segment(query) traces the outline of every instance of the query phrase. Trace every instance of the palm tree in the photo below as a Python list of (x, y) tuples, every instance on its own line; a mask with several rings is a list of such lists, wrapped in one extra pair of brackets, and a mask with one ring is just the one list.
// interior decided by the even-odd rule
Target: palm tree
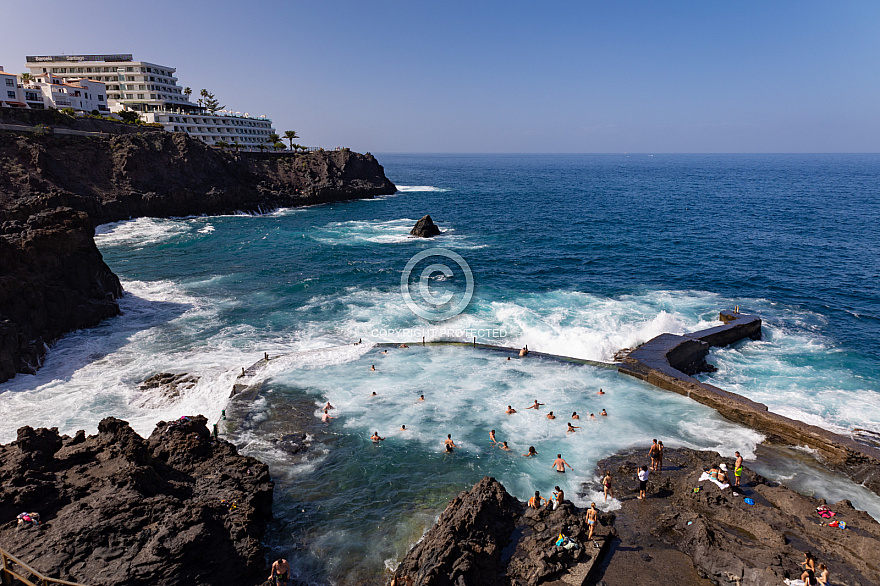
[(260, 152), (264, 152), (268, 147), (264, 144), (258, 144), (257, 147), (260, 151)]
[(192, 93), (192, 88), (190, 87), (185, 87), (183, 91), (183, 92), (186, 96), (186, 97), (188, 101)]
[(284, 144), (280, 141), (281, 140), (277, 141), (272, 145), (275, 150), (278, 151), (283, 150), (286, 148)]
[(282, 139), (280, 137), (277, 133), (273, 133), (267, 136), (266, 142), (270, 143), (271, 144), (278, 142)]
[(32, 79), (32, 75), (29, 73), (23, 73), (18, 77), (20, 77), (22, 84), (25, 85), (29, 83)]
[(231, 146), (230, 144), (223, 140), (220, 140), (215, 143), (215, 146), (221, 149), (223, 149), (227, 148)]
[(288, 140), (290, 144), (290, 149), (293, 150), (293, 145), (292, 141), (299, 138), (294, 130), (287, 130), (284, 134), (284, 138)]

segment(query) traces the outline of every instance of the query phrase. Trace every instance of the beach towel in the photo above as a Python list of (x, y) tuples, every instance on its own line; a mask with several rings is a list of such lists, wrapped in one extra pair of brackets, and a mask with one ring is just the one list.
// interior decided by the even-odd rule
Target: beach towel
[(722, 483), (715, 478), (712, 478), (709, 473), (704, 471), (700, 477), (698, 482), (709, 480), (716, 484), (722, 490), (727, 488), (730, 486), (729, 483)]

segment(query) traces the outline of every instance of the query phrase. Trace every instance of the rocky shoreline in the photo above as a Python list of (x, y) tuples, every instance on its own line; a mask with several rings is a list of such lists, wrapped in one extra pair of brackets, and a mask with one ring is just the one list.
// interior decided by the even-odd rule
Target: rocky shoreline
[(144, 216), (161, 217), (270, 211), (278, 208), (368, 198), (397, 191), (374, 156), (345, 150), (283, 155), (218, 151), (182, 133), (153, 131), (96, 137), (61, 135), (39, 136), (0, 132), (0, 384), (19, 373), (32, 373), (41, 366), (47, 346), (69, 331), (92, 326), (120, 312), (116, 301), (123, 293), (118, 279), (106, 265), (94, 243), (94, 225)]
[[(150, 437), (144, 440), (123, 421), (108, 417), (100, 423), (97, 435), (87, 436), (81, 430), (72, 437), (59, 435), (57, 429), (20, 428), (17, 440), (0, 448), (0, 518), (7, 520), (0, 527), (0, 543), (14, 555), (47, 576), (93, 585), (140, 584), (173, 585), (260, 584), (266, 579), (265, 551), (260, 543), (271, 515), (273, 486), (267, 466), (253, 458), (242, 456), (232, 444), (211, 437), (202, 415), (158, 423)], [(17, 514), (38, 513), (41, 525), (16, 522)]]
[[(608, 586), (631, 586), (635, 584), (678, 584), (682, 586), (769, 586), (800, 577), (804, 551), (810, 551), (829, 568), (833, 583), (864, 586), (880, 583), (880, 571), (872, 559), (880, 547), (880, 525), (865, 512), (855, 510), (847, 500), (831, 504), (799, 494), (746, 469), (744, 485), (737, 491), (698, 480), (702, 472), (725, 460), (717, 453), (684, 449), (667, 449), (663, 472), (650, 475), (647, 499), (637, 499), (636, 468), (646, 463), (647, 447), (639, 451), (617, 455), (598, 462), (598, 472), (608, 470), (612, 473), (619, 510), (599, 514), (598, 539), (606, 548), (591, 548), (586, 541), (585, 511), (568, 502), (555, 511), (545, 508), (533, 511), (507, 493), (499, 482), (488, 477), (454, 499), (422, 540), (411, 549), (394, 573), (395, 584), (444, 585), (604, 584)], [(582, 545), (570, 550), (555, 546), (560, 531)], [(824, 519), (816, 511), (824, 505), (836, 515)], [(845, 522), (845, 528), (828, 525), (832, 521)], [(576, 571), (589, 565), (587, 573)]]

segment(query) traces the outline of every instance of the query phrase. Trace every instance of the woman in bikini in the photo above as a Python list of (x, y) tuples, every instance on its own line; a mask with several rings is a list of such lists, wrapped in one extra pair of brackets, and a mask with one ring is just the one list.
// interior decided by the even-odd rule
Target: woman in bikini
[(598, 521), (598, 513), (595, 502), (593, 502), (590, 509), (588, 509), (586, 516), (586, 522), (589, 528), (588, 534), (587, 541), (592, 541), (592, 539), (595, 527)]
[(608, 497), (614, 498), (613, 495), (612, 477), (610, 471), (606, 471), (605, 476), (602, 481), (604, 490), (604, 499), (606, 502)]

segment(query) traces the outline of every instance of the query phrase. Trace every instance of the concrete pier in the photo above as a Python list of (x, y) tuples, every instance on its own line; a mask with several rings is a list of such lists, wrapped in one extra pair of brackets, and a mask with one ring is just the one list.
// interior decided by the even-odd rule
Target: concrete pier
[(796, 446), (806, 446), (817, 451), (826, 465), (833, 470), (843, 473), (856, 482), (863, 484), (874, 492), (880, 494), (880, 450), (818, 427), (770, 412), (766, 405), (695, 379), (690, 375), (708, 370), (704, 360), (710, 347), (728, 345), (746, 338), (760, 339), (761, 320), (755, 316), (722, 312), (720, 318), (725, 325), (685, 335), (662, 334), (636, 348), (625, 357), (618, 369), (621, 373), (638, 378), (660, 388), (686, 396), (717, 411), (727, 419), (754, 429), (766, 435), (767, 441)]

